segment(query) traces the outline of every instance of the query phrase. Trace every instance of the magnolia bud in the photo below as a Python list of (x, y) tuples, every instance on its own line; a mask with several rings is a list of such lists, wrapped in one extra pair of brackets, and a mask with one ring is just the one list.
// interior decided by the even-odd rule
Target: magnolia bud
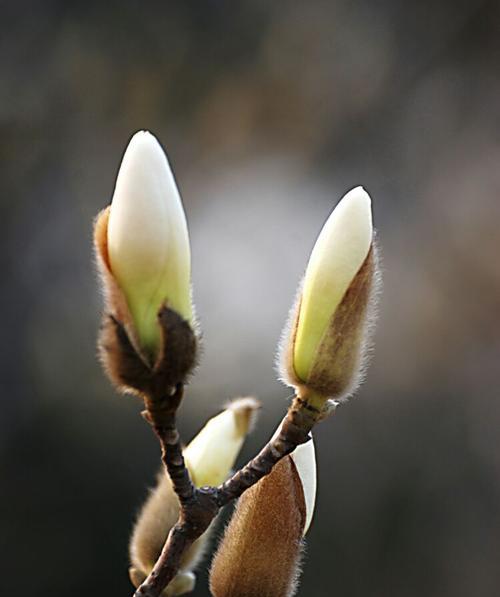
[(140, 347), (149, 355), (156, 355), (160, 347), (161, 333), (158, 317), (159, 310), (164, 305), (175, 311), (184, 319), (191, 322), (193, 318), (190, 288), (190, 250), (186, 220), (178, 190), (166, 156), (156, 138), (148, 132), (142, 130), (133, 136), (125, 152), (119, 171), (110, 209), (107, 230), (107, 250), (110, 269), (117, 283), (125, 296)]
[[(184, 450), (185, 461), (194, 484), (199, 487), (206, 485), (217, 485), (225, 480), (229, 474), (239, 453), (245, 438), (253, 427), (260, 404), (256, 399), (248, 397), (233, 400), (223, 412), (209, 420), (205, 426)], [(179, 513), (179, 501), (173, 489), (170, 479), (162, 470), (159, 475), (157, 485), (152, 491), (140, 513), (130, 541), (130, 555), (132, 566), (130, 570), (131, 581), (137, 587), (150, 572), (159, 556), (169, 531), (177, 521)], [(180, 595), (193, 589), (195, 580), (192, 572), (202, 557), (210, 536), (212, 526), (187, 550), (182, 559), (179, 573), (166, 590), (165, 595)]]
[(255, 398), (248, 397), (237, 399), (229, 403), (223, 412), (209, 420), (203, 428), (184, 450), (184, 458), (195, 484), (200, 487), (205, 486), (216, 486), (222, 483), (227, 477), (232, 468), (246, 436), (253, 428), (260, 404)]
[(245, 492), (240, 499), (215, 556), (210, 570), (210, 588), (214, 597), (289, 597), (295, 592), (302, 539), (312, 519), (316, 489), (316, 469), (312, 439), (298, 448), (293, 454), (285, 457), (276, 464), (270, 473)]
[(310, 257), (300, 294), (282, 345), (282, 368), (285, 381), (296, 388), (299, 396), (313, 398), (322, 406), (328, 398), (338, 401), (346, 398), (359, 385), (370, 328), (370, 317), (373, 313), (376, 283), (378, 278), (376, 266), (376, 248), (373, 241), (373, 232), (370, 196), (360, 186), (346, 194), (333, 211), (321, 231)]

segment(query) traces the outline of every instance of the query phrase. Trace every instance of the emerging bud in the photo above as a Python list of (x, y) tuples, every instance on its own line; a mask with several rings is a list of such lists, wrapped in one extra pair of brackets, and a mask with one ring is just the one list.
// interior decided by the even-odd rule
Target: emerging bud
[(312, 518), (316, 489), (316, 469), (312, 439), (296, 449), (292, 455), (285, 457), (276, 464), (270, 473), (245, 492), (239, 501), (212, 563), (210, 574), (210, 588), (214, 597), (289, 597), (295, 593), (302, 540)]
[[(217, 485), (223, 482), (229, 474), (239, 453), (245, 438), (252, 429), (260, 404), (256, 399), (248, 397), (233, 400), (223, 412), (209, 420), (205, 426), (184, 450), (184, 457), (195, 486)], [(159, 472), (157, 485), (152, 491), (142, 509), (134, 528), (130, 543), (130, 555), (132, 566), (129, 571), (132, 582), (137, 588), (149, 573), (160, 554), (169, 531), (177, 521), (179, 513), (179, 503), (169, 478), (163, 470)], [(179, 572), (162, 596), (180, 595), (193, 590), (196, 578), (192, 572), (202, 558), (211, 534), (213, 525), (187, 550), (182, 559)]]
[(181, 201), (174, 178), (165, 154), (156, 138), (148, 132), (142, 130), (133, 136), (123, 156), (110, 209), (107, 230), (107, 248), (110, 269), (126, 299), (140, 347), (149, 355), (157, 355), (160, 348), (161, 336), (158, 314), (162, 306), (166, 305), (190, 323), (193, 318), (190, 289), (190, 250), (186, 220)]
[(309, 398), (323, 408), (328, 398), (340, 401), (352, 393), (359, 383), (370, 330), (370, 317), (373, 313), (378, 278), (372, 221), (370, 197), (360, 186), (346, 194), (333, 211), (324, 226), (312, 251), (297, 304), (292, 314), (289, 328), (283, 343), (282, 360), (283, 379), (296, 388), (299, 396)]
[(232, 468), (246, 436), (253, 428), (260, 404), (255, 398), (248, 397), (237, 399), (229, 403), (223, 412), (209, 420), (203, 428), (184, 450), (184, 457), (194, 483), (198, 486), (216, 486), (224, 482)]

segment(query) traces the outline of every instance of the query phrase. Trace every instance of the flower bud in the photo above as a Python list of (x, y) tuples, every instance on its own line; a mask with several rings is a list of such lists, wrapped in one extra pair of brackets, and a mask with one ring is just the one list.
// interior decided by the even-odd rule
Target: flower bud
[[(223, 412), (209, 420), (205, 426), (184, 450), (185, 461), (195, 486), (217, 485), (223, 482), (229, 474), (239, 453), (245, 438), (252, 429), (260, 404), (256, 399), (248, 397), (233, 400)], [(146, 501), (137, 520), (130, 542), (130, 556), (132, 565), (130, 572), (132, 582), (137, 587), (149, 574), (160, 554), (169, 531), (177, 521), (179, 513), (179, 501), (173, 489), (170, 479), (163, 470), (159, 472), (157, 484)], [(180, 595), (193, 589), (195, 580), (192, 571), (202, 558), (214, 524), (187, 550), (182, 559), (179, 573), (162, 595)]]
[(378, 276), (376, 266), (376, 248), (374, 244), (370, 197), (360, 186), (346, 194), (333, 211), (321, 231), (310, 257), (300, 294), (284, 338), (282, 354), (282, 368), (285, 381), (296, 388), (299, 396), (311, 398), (321, 406), (329, 398), (338, 401), (346, 398), (359, 384), (368, 337), (371, 328), (370, 317), (374, 312), (375, 289)]
[(239, 501), (212, 563), (210, 574), (210, 588), (214, 597), (288, 597), (295, 593), (302, 540), (312, 518), (316, 488), (316, 470), (313, 441), (311, 440), (296, 449), (293, 455), (284, 457), (273, 467), (272, 471), (244, 493)]
[(237, 399), (229, 403), (223, 412), (209, 420), (203, 428), (184, 450), (184, 458), (195, 484), (200, 487), (205, 486), (216, 486), (224, 482), (232, 468), (246, 436), (253, 428), (257, 412), (260, 407), (259, 403), (255, 398), (247, 397)]
[(160, 349), (161, 333), (158, 317), (159, 310), (164, 305), (175, 311), (184, 319), (191, 322), (193, 318), (190, 287), (190, 250), (186, 220), (178, 190), (166, 156), (156, 138), (150, 132), (140, 131), (133, 136), (126, 150), (120, 167), (110, 208), (107, 229), (107, 254), (110, 270), (125, 297), (139, 344), (143, 351), (154, 359)]

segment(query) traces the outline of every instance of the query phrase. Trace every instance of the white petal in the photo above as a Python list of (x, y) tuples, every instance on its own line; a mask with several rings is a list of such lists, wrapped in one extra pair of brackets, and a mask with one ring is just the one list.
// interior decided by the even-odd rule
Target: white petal
[(197, 486), (218, 485), (226, 479), (234, 464), (246, 436), (252, 427), (259, 404), (254, 398), (241, 398), (230, 403), (226, 410), (209, 420), (203, 428), (184, 450), (184, 458)]
[(305, 275), (294, 352), (294, 363), (296, 372), (300, 379), (306, 380), (314, 354), (328, 322), (367, 256), (372, 242), (373, 234), (371, 200), (367, 192), (361, 187), (356, 187), (345, 195), (332, 212), (322, 229), (311, 254)]
[(311, 440), (298, 446), (291, 455), (291, 456), (301, 480), (303, 489), (306, 507), (306, 520), (303, 534), (305, 535), (308, 530), (312, 520), (315, 506), (317, 486), (316, 463), (314, 442), (312, 438)]
[(164, 151), (154, 136), (148, 132), (142, 131), (135, 134), (126, 149), (118, 175), (109, 215), (108, 232), (108, 253), (112, 272), (125, 294), (139, 334), (159, 336), (159, 331), (156, 327), (156, 315), (162, 303), (167, 299), (170, 306), (186, 319), (191, 319), (190, 278), (190, 251), (186, 220), (178, 190)]
[(129, 144), (124, 155), (117, 179), (111, 207), (108, 229), (108, 248), (113, 270), (116, 276), (116, 268), (125, 272), (132, 271), (133, 275), (157, 274), (164, 264), (168, 248), (172, 243), (171, 235), (186, 229), (185, 217), (177, 188), (165, 154), (155, 137), (148, 132), (142, 131), (135, 134)]

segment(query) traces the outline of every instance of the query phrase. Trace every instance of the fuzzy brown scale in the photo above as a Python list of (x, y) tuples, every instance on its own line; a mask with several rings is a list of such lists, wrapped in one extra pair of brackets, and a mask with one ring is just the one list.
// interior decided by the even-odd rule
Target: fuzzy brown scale
[(137, 352), (131, 342), (123, 324), (114, 315), (105, 315), (100, 329), (99, 340), (99, 351), (101, 360), (111, 381), (121, 389), (132, 391), (136, 393), (146, 387), (151, 374), (150, 369)]
[(325, 396), (338, 397), (349, 393), (349, 387), (356, 383), (357, 377), (363, 357), (364, 339), (366, 332), (366, 322), (370, 306), (374, 283), (374, 273), (376, 265), (376, 257), (373, 245), (362, 265), (353, 279), (339, 305), (335, 311), (316, 350), (316, 358), (307, 379), (307, 388)]
[(261, 597), (265, 596), (284, 597), (290, 594), (293, 584), (301, 547), (301, 541), (306, 518), (306, 506), (302, 484), (291, 457), (285, 457), (258, 483), (252, 486), (240, 499), (212, 563), (210, 574), (210, 589), (214, 597)]
[(197, 342), (196, 337), (189, 324), (174, 311), (166, 307), (161, 307), (158, 318), (162, 334), (162, 348), (154, 365), (150, 365), (146, 357), (136, 349), (123, 324), (113, 315), (105, 315), (99, 341), (101, 358), (112, 381), (120, 387), (149, 398), (160, 399), (171, 392), (179, 383), (183, 383), (195, 366), (196, 362)]

